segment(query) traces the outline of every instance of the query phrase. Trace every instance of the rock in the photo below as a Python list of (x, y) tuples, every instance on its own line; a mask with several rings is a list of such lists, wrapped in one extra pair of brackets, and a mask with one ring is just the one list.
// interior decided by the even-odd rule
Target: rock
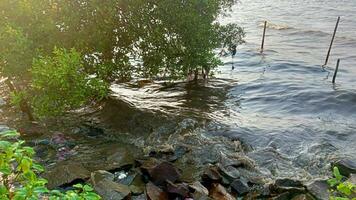
[(167, 180), (173, 182), (173, 183), (177, 181), (180, 177), (181, 175), (177, 168), (172, 164), (168, 162), (163, 162), (150, 169), (147, 171), (152, 182), (157, 185), (164, 185)]
[(298, 195), (292, 198), (291, 200), (314, 200), (314, 198), (308, 194), (301, 194), (299, 195)]
[(142, 194), (144, 192), (145, 188), (145, 184), (142, 179), (142, 176), (141, 175), (137, 175), (129, 187), (130, 187), (131, 190), (134, 195)]
[(181, 197), (188, 197), (189, 193), (189, 189), (188, 185), (183, 183), (177, 184), (175, 184), (169, 181), (167, 181), (167, 192), (171, 194), (177, 195)]
[(275, 185), (279, 187), (303, 187), (303, 185), (301, 181), (285, 178), (286, 179), (278, 179), (275, 181)]
[(128, 186), (121, 184), (117, 183), (107, 179), (103, 179), (95, 185), (94, 186), (94, 190), (101, 196), (103, 200), (121, 200), (130, 198), (131, 194), (131, 192)]
[(348, 182), (352, 183), (352, 184), (356, 185), (356, 174), (350, 174), (350, 179), (349, 177)]
[(227, 191), (223, 186), (217, 183), (213, 183), (210, 191), (209, 196), (215, 200), (234, 200), (237, 198), (235, 198), (230, 194)]
[(142, 194), (138, 196), (132, 196), (132, 200), (147, 200), (146, 197), (146, 195), (144, 194)]
[(163, 190), (152, 183), (151, 182), (146, 185), (146, 192), (148, 200), (168, 200), (168, 194), (165, 192)]
[(5, 106), (6, 105), (6, 101), (2, 98), (0, 96), (0, 107)]
[(284, 192), (288, 192), (294, 194), (298, 194), (303, 193), (305, 192), (305, 188), (303, 184), (300, 181), (286, 178), (287, 179), (279, 179), (275, 181), (275, 184), (271, 185), (271, 191), (279, 194)]
[(239, 196), (247, 194), (250, 190), (250, 189), (247, 183), (240, 179), (237, 179), (235, 180), (231, 183), (231, 187), (233, 191), (235, 191)]
[(329, 198), (329, 192), (328, 190), (329, 186), (326, 180), (317, 180), (307, 185), (307, 189), (310, 194), (314, 196), (317, 200), (328, 200)]
[(339, 170), (341, 175), (348, 177), (351, 175), (349, 174), (356, 174), (356, 162), (349, 159), (343, 159), (345, 160), (340, 160), (332, 164), (332, 167), (337, 167)]
[(196, 193), (202, 194), (208, 196), (209, 194), (209, 193), (208, 189), (203, 186), (200, 182), (197, 181), (192, 184), (188, 186), (195, 191), (193, 192)]
[(289, 192), (285, 192), (283, 193), (282, 193), (278, 195), (271, 198), (271, 200), (291, 200), (291, 198), (293, 195)]
[(179, 146), (175, 148), (172, 146), (168, 145), (164, 145), (159, 147), (159, 150), (149, 152), (149, 156), (152, 157), (164, 160), (171, 162), (173, 162), (184, 156), (189, 150), (188, 148), (183, 146)]
[(114, 174), (111, 173), (103, 170), (100, 170), (96, 171), (92, 173), (91, 174), (91, 180), (90, 180), (93, 185), (95, 185), (99, 183), (101, 181), (105, 179), (112, 181), (114, 180)]
[(136, 177), (137, 175), (137, 173), (132, 171), (129, 172), (121, 171), (120, 172), (116, 172), (115, 175), (114, 181), (125, 185), (130, 185)]
[(228, 183), (229, 184), (240, 177), (240, 172), (235, 167), (231, 166), (224, 167), (220, 164), (217, 165), (217, 166), (222, 177), (226, 179)]
[(3, 132), (10, 130), (9, 129), (7, 126), (3, 125), (0, 124), (0, 133)]
[(134, 185), (130, 185), (129, 187), (132, 194), (135, 195), (139, 195), (143, 193), (144, 193), (144, 189), (143, 189), (139, 187)]
[(202, 176), (203, 183), (204, 182), (209, 184), (212, 183), (220, 183), (222, 181), (222, 177), (217, 168), (218, 167), (212, 166), (208, 168), (207, 168), (204, 172)]
[(56, 164), (53, 168), (49, 169), (46, 173), (44, 173), (43, 177), (48, 180), (48, 184), (47, 185), (49, 189), (53, 189), (60, 186), (74, 182), (76, 180), (85, 180), (89, 178), (90, 176), (90, 172), (79, 163), (75, 163), (64, 161)]

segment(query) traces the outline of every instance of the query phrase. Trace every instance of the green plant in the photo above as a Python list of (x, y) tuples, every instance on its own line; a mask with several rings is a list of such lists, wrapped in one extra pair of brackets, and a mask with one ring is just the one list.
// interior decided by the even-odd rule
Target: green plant
[(32, 106), (36, 115), (40, 117), (53, 116), (59, 115), (66, 111), (76, 109), (93, 100), (99, 101), (107, 95), (108, 89), (108, 85), (96, 77), (86, 73), (81, 54), (74, 49), (68, 50), (55, 48), (52, 56), (38, 58), (34, 60), (31, 72), (32, 72), (32, 81), (30, 91), (32, 98)]
[(6, 131), (1, 133), (0, 134), (0, 200), (35, 200), (40, 199), (61, 200), (98, 200), (101, 198), (96, 194), (95, 194), (90, 186), (86, 185), (74, 185), (75, 190), (71, 190), (64, 193), (55, 190), (53, 191), (48, 190), (46, 186), (47, 180), (36, 176), (40, 173), (44, 171), (44, 168), (33, 159), (35, 152), (31, 147), (23, 146), (24, 141), (18, 140), (19, 134), (15, 131)]
[(356, 185), (351, 183), (347, 181), (343, 181), (346, 179), (340, 173), (338, 168), (334, 166), (333, 171), (334, 178), (329, 179), (328, 182), (328, 183), (330, 187), (330, 191), (331, 195), (330, 199), (333, 200), (350, 200), (352, 197), (352, 200), (356, 200), (356, 198), (351, 196), (356, 194)]

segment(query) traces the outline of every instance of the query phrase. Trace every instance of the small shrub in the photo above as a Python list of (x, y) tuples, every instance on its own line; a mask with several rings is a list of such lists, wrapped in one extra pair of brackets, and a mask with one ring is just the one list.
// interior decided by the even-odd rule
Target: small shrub
[(353, 199), (351, 200), (356, 200), (356, 198), (351, 197), (356, 195), (356, 185), (347, 181), (345, 181), (345, 177), (343, 177), (340, 173), (338, 168), (334, 166), (333, 171), (334, 178), (329, 179), (328, 182), (328, 183), (330, 187), (330, 191), (331, 195), (330, 199), (333, 200), (348, 200)]
[(47, 180), (36, 176), (40, 173), (44, 171), (44, 168), (33, 159), (35, 152), (31, 147), (22, 146), (25, 142), (17, 139), (19, 135), (16, 131), (8, 131), (0, 133), (0, 200), (36, 200), (40, 199), (59, 200), (98, 200), (102, 198), (92, 191), (94, 190), (88, 185), (82, 185), (80, 184), (74, 185), (75, 190), (71, 190), (64, 193), (56, 190), (50, 191), (46, 186)]

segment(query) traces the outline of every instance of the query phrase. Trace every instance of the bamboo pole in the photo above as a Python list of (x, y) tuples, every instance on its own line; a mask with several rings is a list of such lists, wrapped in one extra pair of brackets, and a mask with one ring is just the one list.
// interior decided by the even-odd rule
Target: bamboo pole
[(326, 63), (322, 66), (326, 66), (328, 63), (329, 58), (331, 51), (332, 47), (336, 34), (340, 20), (340, 17), (338, 17), (336, 25), (334, 31), (332, 38), (327, 54), (325, 62)]
[(332, 83), (335, 83), (336, 78), (338, 71), (340, 62), (340, 58), (339, 60), (338, 58), (337, 63), (333, 77)]
[(264, 24), (264, 29), (263, 34), (261, 47), (261, 51), (259, 52), (263, 53), (264, 47), (265, 37), (267, 25), (267, 21), (265, 21)]

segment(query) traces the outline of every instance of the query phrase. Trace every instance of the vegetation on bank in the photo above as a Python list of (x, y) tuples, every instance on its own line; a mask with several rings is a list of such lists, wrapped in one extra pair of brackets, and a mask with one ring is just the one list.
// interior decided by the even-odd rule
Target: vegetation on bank
[(176, 80), (192, 76), (196, 78), (200, 75), (207, 77), (214, 68), (220, 64), (219, 58), (214, 54), (213, 50), (220, 47), (233, 49), (243, 42), (244, 33), (242, 29), (235, 24), (222, 25), (217, 21), (218, 17), (225, 13), (237, 0), (192, 0), (188, 1), (162, 0), (153, 1), (143, 0), (130, 1), (126, 0), (76, 0), (72, 1), (52, 0), (1, 0), (0, 5), (0, 76), (4, 77), (11, 93), (13, 103), (26, 113), (31, 120), (35, 118), (61, 115), (66, 111), (78, 108), (93, 101), (99, 101), (108, 94), (108, 87), (112, 81), (128, 81), (134, 78)]
[(330, 192), (331, 196), (330, 199), (333, 200), (356, 200), (356, 198), (354, 195), (353, 197), (351, 196), (356, 194), (356, 185), (346, 180), (346, 177), (342, 176), (340, 173), (338, 168), (336, 167), (333, 168), (333, 173), (334, 177), (328, 180), (328, 184), (330, 185)]
[(31, 147), (23, 146), (24, 141), (18, 140), (19, 134), (15, 131), (8, 131), (0, 133), (0, 199), (5, 200), (36, 200), (40, 199), (59, 200), (98, 200), (102, 198), (92, 191), (94, 190), (88, 185), (84, 185), (78, 184), (73, 186), (74, 190), (69, 190), (65, 192), (61, 192), (57, 190), (50, 190), (46, 188), (47, 180), (38, 177), (38, 174), (44, 171), (44, 168), (33, 159), (35, 152)]

